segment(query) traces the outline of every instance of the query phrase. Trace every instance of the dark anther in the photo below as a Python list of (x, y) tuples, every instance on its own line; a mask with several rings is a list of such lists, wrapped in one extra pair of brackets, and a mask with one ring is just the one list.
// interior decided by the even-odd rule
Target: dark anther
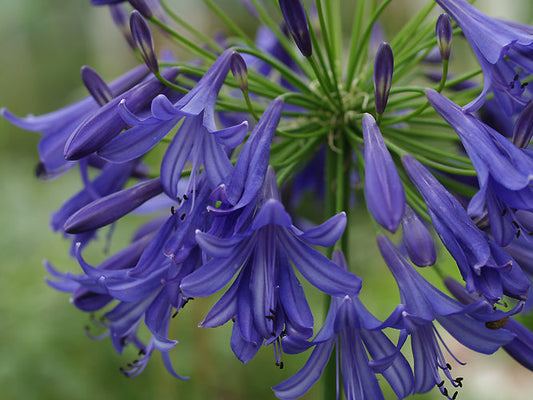
[(186, 196), (188, 195), (183, 195), (183, 199), (185, 200), (189, 200), (190, 199)]
[(517, 74), (516, 74), (513, 79), (515, 81), (517, 81), (519, 79), (519, 75)]
[(140, 349), (138, 353), (138, 355), (139, 355), (141, 356), (146, 354), (146, 351), (144, 349)]
[(180, 205), (182, 201), (183, 200), (179, 197), (177, 197), (177, 200)]
[(140, 360), (136, 359), (132, 361), (132, 364), (136, 365), (137, 363), (138, 365), (139, 361)]
[(280, 337), (282, 338), (286, 336), (287, 336), (287, 334), (285, 330), (284, 330), (280, 333)]
[(181, 220), (185, 220), (184, 219), (186, 215), (184, 212), (180, 217)]
[(507, 208), (505, 209), (504, 209), (501, 215), (503, 218), (505, 216), (507, 212)]
[(274, 315), (277, 313), (271, 308), (269, 310), (273, 316)]
[(279, 364), (279, 368), (282, 369), (284, 368), (284, 363), (281, 361)]
[(458, 393), (459, 392), (455, 391), (452, 397), (452, 400), (455, 400), (457, 397)]
[(510, 83), (510, 88), (513, 89), (515, 88), (515, 82), (513, 81), (511, 82)]
[(437, 383), (437, 387), (439, 387), (439, 388), (443, 386), (445, 382), (443, 379), (438, 385)]
[(448, 396), (448, 392), (446, 388), (444, 388), (442, 392), (443, 395), (447, 397)]
[(130, 367), (130, 369), (134, 368), (134, 365), (132, 363), (128, 363), (127, 365), (129, 369)]
[(171, 210), (170, 210), (172, 215), (176, 214), (175, 213), (175, 207), (173, 206), (171, 206)]
[(120, 340), (120, 344), (123, 346), (125, 346), (127, 343), (127, 339), (126, 337), (122, 337)]
[(533, 232), (528, 232), (528, 235), (531, 236), (533, 235)]
[(524, 89), (527, 85), (528, 87), (528, 82), (523, 82), (525, 83), (521, 84), (521, 89)]
[(518, 230), (516, 234), (516, 238), (519, 238), (521, 233), (521, 230)]
[(520, 228), (519, 224), (515, 221), (512, 221), (512, 223), (518, 230)]
[(171, 319), (172, 318), (175, 318), (178, 314), (178, 310), (176, 310), (172, 315)]
[(273, 321), (275, 321), (275, 317), (273, 316), (268, 315), (264, 317), (267, 319)]
[(462, 385), (463, 377), (457, 377), (455, 380), (455, 382), (459, 385), (457, 386), (462, 387)]
[(447, 362), (446, 366), (448, 370), (451, 370), (452, 368), (450, 364), (448, 363)]
[(276, 336), (275, 332), (271, 332), (271, 336), (274, 337)]
[(236, 320), (235, 317), (231, 317), (233, 318), (231, 319), (234, 324)]
[(493, 330), (497, 330), (503, 328), (507, 323), (509, 319), (509, 316), (506, 317), (495, 321), (491, 321), (485, 322), (485, 326), (489, 329)]

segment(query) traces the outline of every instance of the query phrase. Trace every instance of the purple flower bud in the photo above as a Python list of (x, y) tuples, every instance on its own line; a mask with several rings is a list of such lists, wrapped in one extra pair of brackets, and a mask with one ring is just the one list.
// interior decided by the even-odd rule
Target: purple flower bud
[(248, 78), (247, 80), (248, 75), (246, 63), (240, 54), (236, 52), (234, 52), (231, 57), (230, 62), (230, 66), (232, 73), (238, 84), (240, 88), (243, 92), (248, 92)]
[(529, 101), (528, 105), (522, 111), (519, 116), (515, 123), (513, 133), (513, 143), (518, 147), (523, 148), (527, 148), (530, 142), (533, 135), (533, 101)]
[(91, 95), (98, 104), (102, 106), (112, 100), (113, 96), (112, 91), (106, 83), (95, 70), (88, 66), (83, 66), (81, 69), (81, 77), (84, 84)]
[(279, 0), (279, 4), (285, 21), (289, 31), (301, 53), (306, 57), (310, 57), (312, 54), (312, 45), (305, 10), (301, 1), (299, 0)]
[(377, 114), (381, 114), (384, 112), (387, 102), (392, 83), (393, 69), (394, 63), (393, 54), (390, 45), (386, 42), (382, 42), (377, 52), (374, 65), (374, 76), (375, 98), (375, 105)]
[(398, 227), (404, 212), (406, 200), (402, 183), (397, 171), (393, 160), (384, 142), (379, 129), (373, 117), (369, 114), (364, 114), (363, 119), (364, 154), (365, 168), (365, 195), (368, 209), (377, 222), (391, 232), (395, 232)]
[(162, 192), (162, 188), (160, 178), (156, 178), (151, 180), (145, 181), (128, 188), (98, 199), (85, 206), (72, 215), (64, 224), (64, 231), (73, 234), (82, 233), (102, 227), (116, 221), (148, 200)]
[(408, 206), (406, 206), (405, 213), (401, 223), (403, 234), (403, 240), (409, 257), (414, 264), (420, 267), (430, 266), (434, 264), (436, 260), (436, 253), (434, 243), (430, 233), (414, 211)]
[(436, 33), (437, 41), (439, 48), (442, 60), (448, 60), (450, 56), (451, 48), (451, 44), (453, 35), (453, 31), (450, 19), (447, 14), (441, 14), (438, 19), (436, 25)]
[(138, 11), (134, 10), (130, 16), (130, 27), (133, 39), (139, 52), (145, 63), (153, 73), (157, 73), (159, 70), (158, 64), (154, 49), (154, 45), (152, 35), (148, 24)]
[(129, 25), (128, 13), (127, 12), (122, 4), (114, 4), (109, 6), (109, 10), (111, 14), (113, 20), (115, 24), (120, 30), (131, 48), (136, 49), (135, 43), (133, 39)]
[(148, 0), (129, 0), (129, 2), (142, 16), (146, 18), (150, 18), (153, 14), (152, 7), (149, 5), (150, 1)]

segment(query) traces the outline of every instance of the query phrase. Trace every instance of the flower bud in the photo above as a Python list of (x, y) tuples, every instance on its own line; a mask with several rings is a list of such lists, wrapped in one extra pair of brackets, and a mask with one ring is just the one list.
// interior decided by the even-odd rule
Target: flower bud
[(382, 42), (377, 52), (374, 65), (374, 76), (375, 98), (375, 105), (377, 114), (381, 114), (384, 112), (387, 102), (392, 83), (393, 69), (394, 63), (393, 54), (390, 45), (386, 42)]
[(154, 49), (154, 45), (152, 35), (148, 24), (138, 11), (134, 10), (130, 16), (130, 27), (133, 39), (139, 52), (145, 63), (153, 73), (157, 73), (159, 70), (158, 64)]
[(234, 52), (231, 57), (230, 62), (230, 68), (234, 77), (236, 80), (240, 88), (244, 92), (248, 92), (248, 78), (247, 80), (248, 75), (246, 63), (240, 54), (236, 52)]
[(112, 91), (106, 83), (95, 70), (88, 66), (83, 66), (81, 69), (81, 77), (84, 84), (91, 95), (98, 104), (102, 106), (112, 100), (113, 96)]
[(159, 177), (151, 180), (145, 181), (128, 188), (98, 199), (88, 204), (69, 217), (64, 226), (65, 232), (74, 234), (81, 233), (96, 229), (107, 225), (119, 219), (148, 200), (162, 192), (161, 181)]
[(289, 31), (301, 53), (306, 57), (310, 57), (312, 54), (312, 44), (306, 14), (301, 0), (279, 0), (279, 4), (285, 21)]
[(405, 213), (401, 223), (403, 235), (403, 240), (409, 257), (414, 264), (420, 267), (430, 266), (434, 264), (436, 260), (436, 253), (434, 243), (431, 235), (423, 223), (409, 206), (406, 206)]
[(513, 137), (512, 142), (518, 147), (523, 148), (527, 148), (530, 142), (533, 135), (533, 101), (529, 101), (528, 105), (522, 110), (518, 118), (515, 123), (513, 131)]
[(453, 35), (453, 31), (450, 19), (447, 14), (441, 14), (438, 19), (436, 25), (436, 33), (437, 41), (439, 48), (442, 60), (449, 60), (451, 49), (451, 44)]

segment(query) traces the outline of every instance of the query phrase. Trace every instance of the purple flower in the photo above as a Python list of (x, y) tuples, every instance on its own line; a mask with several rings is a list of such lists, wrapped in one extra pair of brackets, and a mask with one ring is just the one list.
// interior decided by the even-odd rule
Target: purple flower
[(143, 60), (150, 70), (155, 74), (159, 71), (159, 65), (155, 54), (153, 38), (148, 24), (138, 11), (134, 10), (130, 16), (130, 26), (132, 37)]
[[(520, 298), (526, 295), (529, 285), (520, 268), (505, 251), (489, 239), (486, 234), (477, 228), (459, 202), (417, 161), (411, 155), (403, 155), (402, 160), (404, 166), (412, 181), (422, 196), (425, 202), (434, 227), (442, 241), (456, 262), (470, 292), (479, 291), (493, 301), (501, 299), (504, 293)], [(507, 280), (509, 277), (513, 284)]]
[(301, 0), (279, 0), (279, 4), (285, 21), (289, 31), (301, 53), (306, 57), (310, 57), (312, 54), (312, 47), (306, 13)]
[(436, 33), (437, 41), (442, 60), (449, 60), (450, 56), (451, 49), (451, 45), (453, 34), (453, 30), (450, 19), (447, 14), (441, 14), (438, 19), (436, 25)]
[[(25, 130), (39, 132), (43, 136), (38, 146), (42, 168), (47, 175), (54, 176), (59, 174), (77, 164), (64, 159), (64, 146), (72, 133), (84, 120), (98, 111), (101, 104), (97, 98), (88, 97), (71, 105), (51, 113), (39, 116), (28, 115), (24, 118), (17, 117), (4, 108), (0, 111), (1, 115), (11, 123)], [(113, 97), (119, 96), (126, 91), (140, 82), (148, 73), (147, 67), (143, 65), (133, 69), (109, 84), (109, 88)], [(103, 81), (93, 70), (83, 66), (82, 71), (83, 76), (91, 75), (86, 82)], [(94, 87), (89, 84), (89, 88)]]
[(186, 117), (169, 145), (161, 166), (161, 179), (164, 190), (172, 198), (177, 198), (177, 185), (186, 162), (190, 160), (193, 165), (193, 171), (195, 176), (201, 167), (205, 168), (208, 180), (213, 189), (231, 172), (232, 166), (223, 146), (232, 149), (241, 143), (247, 131), (246, 122), (218, 131), (215, 124), (214, 109), (218, 93), (229, 70), (230, 61), (233, 51), (227, 50), (217, 60), (193, 89), (174, 104), (165, 95), (159, 95), (153, 100), (151, 110), (152, 115), (142, 121), (130, 111), (128, 99), (124, 99), (120, 106), (122, 116), (127, 123), (134, 127), (117, 136), (98, 151), (98, 155), (113, 162), (122, 162), (142, 156), (168, 134), (182, 118)]
[(439, 386), (440, 392), (446, 395), (447, 390), (442, 383), (439, 371), (442, 371), (453, 387), (457, 387), (459, 383), (450, 375), (450, 370), (441, 351), (437, 338), (441, 340), (433, 324), (434, 319), (438, 321), (447, 331), (466, 347), (485, 354), (491, 354), (504, 344), (508, 343), (514, 338), (513, 334), (503, 331), (492, 331), (482, 322), (467, 314), (486, 309), (486, 303), (478, 302), (466, 306), (445, 295), (428, 282), (409, 264), (390, 240), (385, 235), (379, 235), (377, 239), (380, 251), (387, 265), (397, 281), (401, 298), (401, 303), (386, 321), (385, 325), (404, 329), (411, 337), (411, 345), (414, 359), (415, 385), (415, 393), (424, 393), (430, 390), (435, 386)]
[(465, 111), (474, 111), (480, 108), (488, 91), (492, 89), (496, 98), (508, 116), (526, 106), (527, 99), (522, 96), (527, 84), (522, 84), (521, 79), (528, 77), (533, 71), (533, 66), (530, 61), (533, 53), (533, 34), (523, 29), (489, 17), (483, 14), (465, 0), (435, 0), (459, 25), (478, 59), (484, 74), (484, 88), (479, 97), (464, 107)]
[(391, 232), (395, 232), (398, 227), (404, 212), (406, 199), (402, 183), (397, 171), (393, 160), (384, 142), (379, 129), (373, 117), (369, 114), (364, 114), (363, 119), (364, 154), (365, 164), (365, 194), (367, 206), (370, 212), (377, 222)]
[(302, 232), (293, 225), (291, 219), (280, 202), (273, 171), (269, 169), (261, 195), (257, 201), (249, 204), (241, 211), (240, 218), (247, 218), (249, 222), (242, 224), (242, 230), (229, 235), (230, 229), (225, 228), (225, 236), (197, 231), (196, 239), (205, 254), (210, 257), (209, 261), (182, 281), (181, 288), (184, 295), (192, 297), (206, 297), (221, 289), (238, 273), (237, 280), (211, 311), (203, 326), (217, 326), (236, 316), (236, 324), (244, 341), (259, 346), (264, 338), (269, 344), (281, 335), (285, 326), (287, 336), (293, 330), (308, 338), (312, 335), (313, 319), (300, 284), (293, 270), (293, 266), (314, 286), (326, 293), (334, 295), (357, 294), (361, 285), (360, 279), (344, 270), (314, 249), (310, 245), (332, 246), (343, 233), (346, 220), (345, 213), (338, 214), (317, 227)]
[[(413, 392), (413, 377), (409, 363), (380, 329), (381, 323), (364, 306), (357, 297), (332, 297), (328, 314), (324, 325), (311, 343), (315, 348), (303, 368), (292, 377), (276, 385), (272, 388), (279, 399), (295, 399), (304, 395), (318, 380), (329, 361), (334, 345), (339, 349), (341, 363), (340, 368), (346, 398), (350, 400), (361, 399), (384, 399), (375, 373), (381, 373), (389, 383), (399, 399), (404, 398)], [(341, 252), (334, 252), (334, 260), (339, 264), (346, 263)], [(373, 358), (370, 362), (368, 354)], [(339, 361), (337, 356), (337, 365)]]
[(478, 193), (472, 198), (468, 208), (469, 214), (476, 216), (481, 216), (483, 212), (483, 206), (487, 191), (492, 190), (505, 204), (518, 209), (533, 209), (530, 182), (533, 178), (533, 157), (527, 152), (518, 148), (507, 139), (494, 130), (472, 116), (463, 112), (460, 107), (439, 93), (430, 89), (427, 93), (427, 98), (433, 107), (457, 133), (476, 170), (480, 189)]

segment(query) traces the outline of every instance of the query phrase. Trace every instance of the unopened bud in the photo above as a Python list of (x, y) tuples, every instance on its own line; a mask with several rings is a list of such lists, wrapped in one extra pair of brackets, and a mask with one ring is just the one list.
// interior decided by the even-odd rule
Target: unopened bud
[(393, 54), (390, 45), (386, 42), (382, 42), (377, 52), (374, 65), (374, 77), (375, 99), (375, 105), (377, 114), (382, 114), (385, 109), (391, 87), (392, 81), (394, 62)]
[(436, 252), (433, 240), (429, 232), (426, 227), (413, 210), (408, 206), (405, 207), (405, 213), (401, 222), (404, 243), (409, 257), (414, 264), (420, 267), (430, 266), (434, 264), (436, 260)]
[(130, 27), (133, 39), (139, 52), (145, 63), (153, 73), (157, 73), (159, 70), (158, 64), (154, 49), (153, 38), (148, 24), (138, 11), (134, 10), (130, 16)]
[(306, 14), (301, 0), (279, 0), (279, 4), (285, 21), (289, 31), (301, 53), (306, 57), (310, 57), (312, 54), (312, 44)]
[(83, 66), (81, 69), (81, 77), (84, 84), (91, 95), (98, 104), (102, 106), (109, 102), (113, 97), (112, 91), (106, 83), (95, 70), (88, 66)]
[(523, 109), (515, 123), (513, 133), (513, 137), (512, 141), (517, 147), (524, 148), (528, 147), (529, 144), (533, 135), (533, 101), (529, 101), (528, 105)]
[(230, 68), (234, 77), (238, 84), (240, 89), (244, 92), (248, 92), (248, 73), (246, 64), (244, 60), (240, 54), (236, 52), (234, 52), (231, 57), (230, 62)]
[(442, 60), (449, 60), (450, 56), (451, 48), (451, 44), (453, 35), (453, 31), (450, 19), (447, 14), (441, 14), (438, 19), (436, 25), (436, 36)]

